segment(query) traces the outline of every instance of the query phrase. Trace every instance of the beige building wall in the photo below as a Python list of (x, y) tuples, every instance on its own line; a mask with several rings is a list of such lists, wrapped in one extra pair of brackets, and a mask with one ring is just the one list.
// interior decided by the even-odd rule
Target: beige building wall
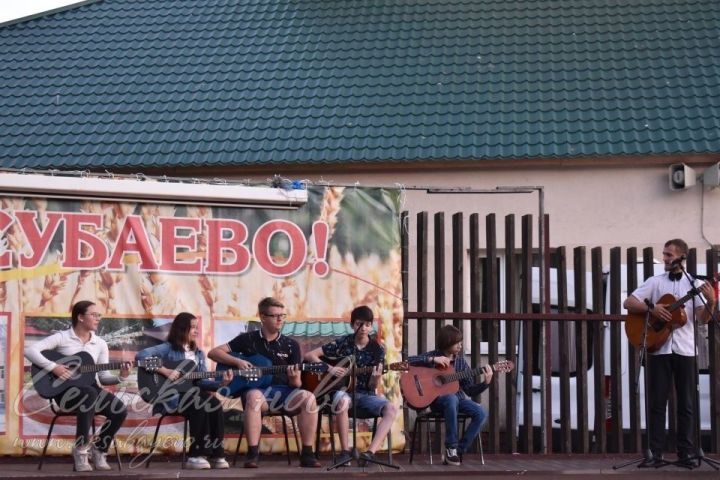
[(404, 207), (412, 214), (424, 210), (430, 213), (445, 211), (447, 223), (454, 212), (477, 213), (484, 219), (485, 214), (496, 213), (500, 228), (506, 214), (515, 213), (518, 222), (523, 214), (538, 214), (538, 194), (429, 194), (413, 188), (419, 187), (493, 189), (499, 186), (540, 186), (544, 188), (545, 212), (550, 215), (551, 245), (571, 247), (579, 245), (610, 247), (652, 246), (660, 249), (667, 238), (682, 237), (693, 247), (703, 250), (713, 244), (720, 245), (720, 188), (711, 189), (700, 184), (683, 191), (670, 191), (667, 165), (649, 167), (584, 168), (580, 167), (504, 170), (463, 169), (450, 172), (425, 170), (384, 173), (362, 172), (338, 173), (331, 170), (321, 175), (292, 174), (288, 177), (319, 183), (397, 186), (406, 187)]
[[(550, 217), (550, 242), (552, 247), (565, 246), (570, 253), (575, 246), (586, 246), (590, 256), (590, 248), (603, 246), (603, 264), (609, 264), (609, 248), (617, 246), (624, 250), (629, 247), (653, 247), (659, 261), (664, 241), (680, 236), (699, 251), (699, 263), (704, 263), (704, 251), (712, 245), (720, 245), (720, 188), (709, 188), (700, 184), (682, 191), (670, 191), (668, 165), (679, 160), (669, 160), (665, 163), (646, 166), (556, 166), (537, 168), (456, 168), (451, 171), (419, 167), (392, 171), (352, 170), (329, 166), (318, 173), (278, 170), (274, 172), (288, 178), (305, 180), (317, 184), (400, 187), (405, 189), (402, 208), (410, 213), (410, 259), (412, 273), (416, 257), (415, 226), (417, 212), (428, 211), (431, 228), (434, 212), (445, 212), (446, 294), (445, 304), (448, 311), (452, 304), (450, 266), (452, 259), (452, 213), (461, 212), (465, 215), (464, 246), (469, 247), (467, 222), (470, 215), (476, 212), (480, 217), (480, 245), (485, 245), (485, 216), (495, 212), (499, 250), (504, 246), (504, 217), (509, 214), (516, 215), (516, 248), (520, 244), (521, 217), (526, 214), (533, 215), (534, 246), (537, 246), (539, 194), (429, 194), (423, 188), (493, 189), (504, 186), (538, 186), (544, 189), (544, 210)], [(411, 310), (415, 307), (415, 278), (411, 277), (409, 290)], [(272, 174), (241, 176), (258, 181), (266, 181)], [(701, 173), (710, 163), (693, 164), (696, 172)], [(432, 256), (428, 263), (430, 282), (434, 274)], [(469, 268), (466, 264), (465, 288), (468, 292)], [(428, 237), (430, 248), (434, 248), (434, 239), (432, 233)], [(435, 308), (431, 297), (428, 302), (428, 310)]]

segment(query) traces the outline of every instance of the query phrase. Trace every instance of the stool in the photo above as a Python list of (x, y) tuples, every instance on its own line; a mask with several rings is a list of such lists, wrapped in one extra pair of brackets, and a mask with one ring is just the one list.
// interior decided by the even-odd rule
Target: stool
[(146, 462), (146, 468), (150, 466), (151, 459), (157, 444), (157, 439), (160, 427), (163, 421), (166, 417), (177, 417), (182, 418), (184, 426), (183, 431), (183, 436), (181, 464), (181, 469), (185, 469), (186, 451), (186, 446), (188, 427), (188, 420), (182, 415), (176, 412), (168, 412), (162, 413), (158, 419), (154, 435)]
[[(320, 435), (322, 416), (327, 415), (329, 424), (330, 434), (330, 440), (333, 463), (335, 463), (336, 454), (334, 438), (334, 425), (332, 407), (326, 404), (318, 413), (318, 422), (316, 432), (316, 444), (315, 449), (316, 453), (316, 457), (319, 457), (320, 445)], [(372, 436), (374, 437), (380, 417), (366, 417), (358, 416), (356, 420), (363, 420), (373, 418)], [(388, 457), (387, 462), (392, 464), (392, 434), (389, 430), (387, 439), (388, 443)]]
[[(268, 412), (267, 414), (263, 414), (263, 418), (268, 417), (281, 417), (282, 419), (283, 431), (285, 439), (286, 450), (288, 465), (291, 465), (291, 460), (286, 419), (290, 419), (293, 430), (296, 445), (299, 448), (300, 443), (297, 434), (297, 429), (294, 415), (292, 415), (286, 410), (283, 409), (276, 412)], [(243, 423), (243, 427), (239, 436), (233, 460), (233, 466), (236, 465), (241, 443), (244, 435), (244, 421)]]
[[(41, 470), (44, 462), (44, 460), (51, 436), (56, 422), (60, 417), (71, 416), (75, 416), (76, 412), (72, 410), (63, 410), (56, 406), (55, 401), (50, 401), (50, 407), (54, 415), (50, 425), (38, 466), (38, 470)], [(117, 445), (113, 437), (112, 444), (114, 446), (118, 470), (122, 470), (122, 466)], [(92, 434), (95, 435), (95, 424), (93, 420), (92, 425)]]
[[(442, 426), (446, 420), (441, 412), (434, 412), (428, 409), (423, 410), (416, 410), (416, 416), (411, 435), (411, 446), (409, 463), (412, 464), (415, 450), (417, 431), (422, 429), (422, 425), (425, 424), (428, 445), (428, 449), (430, 457), (430, 464), (433, 465), (432, 446), (431, 436), (429, 427), (430, 423), (434, 423), (436, 431), (439, 431), (438, 426)], [(458, 425), (463, 428), (458, 430), (464, 434), (466, 423), (470, 418), (467, 414), (458, 413)], [(478, 435), (477, 440), (481, 457), (481, 465), (485, 464), (482, 446), (481, 435)]]

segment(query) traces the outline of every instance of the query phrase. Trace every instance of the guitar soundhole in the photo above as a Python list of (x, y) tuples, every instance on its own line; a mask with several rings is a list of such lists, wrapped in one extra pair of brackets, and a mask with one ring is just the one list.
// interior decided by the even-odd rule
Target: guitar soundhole
[(664, 327), (664, 323), (660, 321), (656, 321), (658, 322), (653, 323), (652, 328), (655, 332), (660, 332)]
[(65, 365), (68, 370), (69, 370), (71, 375), (70, 379), (75, 380), (79, 378), (80, 377), (80, 373), (79, 372), (81, 364), (77, 363), (69, 363)]

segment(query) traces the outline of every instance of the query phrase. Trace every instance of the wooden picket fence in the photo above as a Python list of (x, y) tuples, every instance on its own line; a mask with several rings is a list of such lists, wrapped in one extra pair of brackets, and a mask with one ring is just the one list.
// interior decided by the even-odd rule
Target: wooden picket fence
[[(550, 248), (549, 219), (545, 216), (543, 247), (533, 244), (533, 215), (521, 216), (521, 233), (517, 236), (515, 215), (506, 215), (504, 225), (504, 249), (497, 248), (499, 235), (495, 213), (485, 216), (484, 245), (480, 239), (481, 221), (479, 214), (470, 214), (467, 225), (463, 213), (452, 214), (451, 238), (446, 239), (445, 213), (434, 213), (432, 226), (427, 212), (419, 212), (413, 221), (406, 212), (402, 217), (402, 250), (405, 315), (403, 353), (411, 355), (431, 350), (435, 331), (449, 321), (458, 326), (470, 321), (470, 351), (466, 351), (472, 364), (493, 363), (502, 358), (523, 362), (501, 382), (494, 382), (485, 395), (489, 395), (490, 416), (484, 435), (487, 452), (629, 453), (642, 451), (643, 433), (640, 413), (644, 403), (633, 387), (639, 367), (638, 351), (623, 340), (621, 307), (625, 291), (632, 292), (643, 280), (637, 273), (640, 264), (645, 278), (653, 275), (653, 248), (610, 248), (608, 272), (601, 247), (590, 248), (581, 245), (568, 251), (563, 247)], [(712, 322), (707, 329), (707, 348), (701, 352), (701, 368), (706, 366), (709, 377), (711, 429), (702, 433), (706, 451), (718, 453), (720, 442), (720, 341), (720, 327)], [(518, 385), (518, 371), (539, 373), (541, 360), (547, 373), (540, 382), (547, 407), (540, 424), (533, 424), (533, 395), (533, 375), (522, 375), (522, 382)], [(539, 255), (544, 255), (545, 278), (549, 279), (551, 268), (557, 272), (555, 285), (545, 282), (545, 311), (539, 311), (537, 300), (533, 301), (533, 267), (537, 275)], [(705, 254), (706, 275), (718, 273), (718, 249), (710, 249)], [(552, 396), (551, 376), (559, 383), (559, 423), (551, 415)], [(686, 263), (689, 274), (697, 274), (698, 252), (692, 248)], [(623, 383), (622, 349), (627, 351), (627, 372)], [(415, 234), (416, 256), (410, 259), (410, 236)], [(445, 257), (445, 244), (452, 246), (452, 259), (448, 266)], [(629, 428), (622, 429), (622, 417), (626, 410), (629, 414)], [(672, 403), (669, 424), (672, 438), (675, 422)], [(540, 351), (539, 333), (545, 331), (545, 350)], [(415, 288), (415, 305), (409, 305), (408, 291)], [(588, 405), (594, 405), (594, 419), (588, 419)], [(518, 401), (522, 401), (522, 419), (516, 415)], [(568, 272), (572, 273), (572, 292), (568, 291)], [(481, 354), (481, 342), (487, 344), (487, 354)], [(432, 261), (434, 275), (430, 278), (428, 265)], [(469, 244), (465, 246), (464, 231), (467, 227)], [(592, 398), (588, 397), (589, 385), (594, 386)], [(502, 327), (504, 355), (500, 351)], [(449, 309), (446, 305), (446, 297), (453, 299)], [(571, 404), (574, 400), (575, 404), (573, 423)], [(592, 378), (587, 378), (591, 361)], [(408, 283), (411, 277), (415, 278), (414, 286)], [(434, 241), (430, 249), (430, 234)]]

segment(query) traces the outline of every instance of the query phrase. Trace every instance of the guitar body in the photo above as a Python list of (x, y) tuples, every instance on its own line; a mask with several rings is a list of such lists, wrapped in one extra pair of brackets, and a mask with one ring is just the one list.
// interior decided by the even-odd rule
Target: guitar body
[[(646, 344), (648, 352), (655, 352), (666, 342), (673, 330), (680, 328), (687, 323), (687, 317), (684, 308), (677, 307), (671, 311), (672, 317), (671, 321), (665, 322), (652, 315), (650, 317), (647, 333)], [(635, 348), (640, 348), (642, 343), (645, 320), (645, 313), (641, 314), (628, 314), (625, 324), (625, 330), (629, 341)], [(675, 303), (677, 299), (671, 294), (665, 294), (655, 304), (664, 304), (671, 305)]]
[[(157, 401), (158, 397), (167, 398), (176, 394), (180, 394), (185, 393), (194, 387), (196, 380), (183, 379), (183, 377), (176, 381), (171, 381), (166, 377), (155, 371), (140, 368), (137, 373), (139, 393), (142, 399), (148, 403), (153, 403)], [(179, 371), (185, 374), (189, 373), (195, 370), (197, 366), (195, 362), (190, 360), (185, 359), (180, 361), (162, 360), (162, 366), (166, 368)]]
[[(230, 383), (225, 388), (229, 391), (228, 396), (235, 396), (243, 391), (251, 389), (265, 389), (271, 385), (273, 376), (272, 374), (263, 375), (259, 373), (239, 376), (241, 375), (235, 375)], [(271, 360), (263, 356), (258, 354), (250, 356), (246, 356), (233, 352), (227, 352), (232, 356), (249, 362), (257, 367), (268, 367), (272, 366)], [(230, 369), (235, 369), (236, 367), (218, 363), (216, 367), (216, 371), (224, 371)]]
[[(348, 392), (352, 392), (355, 387), (355, 378), (352, 374), (352, 370), (348, 367), (347, 363), (342, 365), (348, 370), (343, 377), (335, 377), (327, 372), (326, 365), (323, 363), (312, 367), (308, 370), (304, 370), (301, 374), (302, 388), (311, 392), (318, 398), (335, 391), (342, 390)], [(395, 362), (385, 366), (383, 370), (383, 374), (389, 371), (408, 371), (408, 364), (406, 360), (402, 362)], [(372, 366), (358, 367), (356, 374), (359, 375), (370, 373), (373, 368)]]
[(34, 388), (41, 397), (48, 399), (53, 398), (63, 393), (69, 388), (75, 386), (80, 387), (85, 386), (89, 386), (95, 383), (96, 373), (94, 372), (80, 373), (79, 368), (84, 365), (92, 365), (95, 363), (92, 357), (89, 353), (82, 351), (72, 355), (65, 356), (54, 350), (45, 350), (41, 352), (48, 360), (65, 366), (73, 372), (72, 377), (66, 380), (61, 380), (50, 372), (38, 367), (33, 364), (31, 367), (31, 372)]
[(335, 377), (328, 373), (320, 373), (305, 371), (301, 373), (302, 388), (311, 392), (318, 398), (323, 396), (328, 393), (333, 391), (344, 390), (350, 393), (354, 388), (354, 381), (352, 377), (349, 373), (342, 377)]
[(407, 372), (402, 374), (400, 378), (400, 383), (401, 391), (405, 399), (410, 406), (416, 409), (422, 409), (428, 407), (438, 396), (453, 394), (458, 392), (460, 387), (458, 380), (445, 382), (442, 376), (452, 374), (456, 371), (451, 367), (442, 370), (434, 368), (410, 366)]

